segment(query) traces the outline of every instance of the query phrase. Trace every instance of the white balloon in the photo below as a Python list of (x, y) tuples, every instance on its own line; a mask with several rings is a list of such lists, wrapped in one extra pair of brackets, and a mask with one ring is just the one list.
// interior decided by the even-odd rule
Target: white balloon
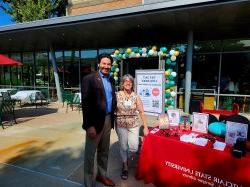
[(136, 55), (135, 55), (137, 58), (140, 57), (140, 53), (136, 53)]
[(142, 48), (143, 53), (146, 53), (147, 52), (147, 48), (143, 47), (145, 48)]
[(146, 57), (148, 55), (146, 53), (142, 53), (142, 57)]
[(117, 68), (116, 67), (115, 72), (119, 72), (119, 68)]
[(175, 97), (176, 96), (176, 92), (173, 91), (170, 93), (172, 97)]
[(154, 53), (155, 52), (151, 49), (152, 50), (149, 50), (148, 54), (152, 56)]
[(133, 58), (134, 56), (135, 58), (135, 52), (134, 54), (133, 50), (129, 56)]
[(176, 60), (176, 56), (172, 55), (171, 57), (171, 61), (175, 61)]
[(175, 51), (176, 50), (170, 50), (169, 54), (172, 56), (173, 54), (174, 56)]
[(162, 56), (163, 54), (162, 50), (161, 52), (160, 50), (158, 53), (158, 56)]
[(171, 76), (176, 77), (177, 73), (175, 72), (171, 72)]
[(174, 109), (174, 106), (170, 106), (172, 105), (168, 106), (168, 109)]
[(118, 77), (115, 76), (114, 79), (116, 82), (118, 79)]

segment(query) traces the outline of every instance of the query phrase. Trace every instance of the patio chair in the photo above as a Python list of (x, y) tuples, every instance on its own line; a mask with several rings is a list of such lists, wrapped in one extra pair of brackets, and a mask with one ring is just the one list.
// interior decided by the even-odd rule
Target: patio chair
[(62, 96), (63, 102), (63, 106), (64, 108), (64, 103), (68, 101), (66, 100), (69, 100), (72, 94), (70, 91), (63, 91)]
[(2, 122), (3, 117), (10, 116), (11, 118), (10, 123), (11, 121), (11, 125), (13, 125), (13, 121), (16, 125), (17, 124), (15, 116), (14, 107), (15, 109), (15, 101), (11, 99), (8, 93), (6, 92), (2, 92), (2, 97), (0, 103), (0, 124), (4, 130), (4, 126)]
[(44, 97), (46, 98), (48, 104), (49, 102), (50, 104), (50, 100), (49, 89), (48, 88), (43, 88), (39, 89)]
[(38, 93), (31, 94), (30, 97), (30, 102), (36, 106), (37, 109), (38, 104), (39, 102), (42, 107), (43, 102), (48, 106), (49, 101), (47, 99), (43, 94), (42, 92), (36, 92)]
[(76, 94), (72, 93), (70, 94), (65, 95), (65, 100), (67, 104), (67, 107), (66, 112), (68, 112), (68, 108), (69, 106), (72, 108), (72, 112), (75, 105), (77, 107), (79, 112), (80, 112), (81, 104), (79, 95), (74, 95)]

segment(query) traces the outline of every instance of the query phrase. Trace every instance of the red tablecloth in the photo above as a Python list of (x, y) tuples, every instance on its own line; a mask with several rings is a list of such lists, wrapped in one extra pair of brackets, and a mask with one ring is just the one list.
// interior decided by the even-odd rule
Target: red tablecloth
[(229, 187), (250, 186), (250, 157), (249, 153), (244, 157), (240, 158), (236, 158), (232, 156), (228, 148), (223, 151), (214, 150), (211, 146), (203, 147), (196, 145), (179, 141), (177, 138), (160, 136), (156, 134), (150, 134), (146, 137), (144, 137), (142, 148), (138, 163), (136, 174), (137, 179), (142, 179), (147, 183), (152, 183), (160, 187), (175, 186), (225, 186)]

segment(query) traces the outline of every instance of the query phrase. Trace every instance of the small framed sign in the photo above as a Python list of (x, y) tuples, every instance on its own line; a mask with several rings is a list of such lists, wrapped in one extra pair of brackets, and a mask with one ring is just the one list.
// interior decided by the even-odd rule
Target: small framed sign
[(159, 122), (159, 128), (162, 129), (169, 129), (169, 124), (170, 126), (169, 121), (169, 119), (167, 114), (163, 113), (158, 116)]
[(169, 121), (170, 126), (178, 126), (180, 121), (180, 110), (174, 109), (170, 109), (166, 112), (168, 113)]
[(247, 140), (248, 124), (246, 124), (234, 122), (227, 121), (226, 124), (226, 130), (225, 143), (230, 145), (234, 145), (235, 144), (237, 139), (239, 138), (243, 138)]
[(201, 113), (199, 113), (193, 112), (193, 116), (192, 131), (203, 133), (207, 133), (208, 131), (208, 120), (209, 114)]

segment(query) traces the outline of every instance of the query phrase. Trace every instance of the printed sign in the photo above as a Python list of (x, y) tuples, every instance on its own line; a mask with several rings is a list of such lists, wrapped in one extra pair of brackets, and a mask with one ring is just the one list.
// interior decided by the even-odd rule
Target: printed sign
[(208, 131), (208, 120), (209, 114), (201, 113), (199, 113), (193, 112), (193, 116), (192, 131), (204, 133), (207, 133)]
[(174, 110), (170, 109), (166, 112), (168, 113), (169, 121), (170, 125), (173, 126), (178, 126), (180, 121), (180, 111), (178, 110)]
[(247, 139), (248, 125), (248, 124), (239, 123), (227, 121), (226, 124), (226, 132), (225, 143), (231, 145), (235, 144), (237, 139), (240, 138), (242, 138)]
[(165, 97), (164, 93), (165, 87), (165, 81), (164, 70), (137, 70), (135, 71), (136, 79), (136, 91), (137, 93), (140, 97), (142, 101), (144, 107), (145, 113), (150, 114), (156, 116), (164, 112), (164, 102), (163, 102)]

